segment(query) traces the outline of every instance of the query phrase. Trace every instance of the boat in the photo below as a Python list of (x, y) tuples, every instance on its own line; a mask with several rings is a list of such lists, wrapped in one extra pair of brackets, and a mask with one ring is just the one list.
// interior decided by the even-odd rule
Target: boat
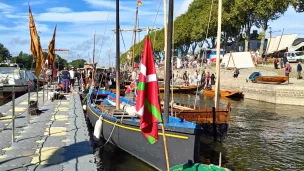
[[(163, 149), (164, 149), (163, 138), (159, 136), (159, 141), (152, 145), (150, 144), (142, 134), (139, 128), (139, 119), (137, 116), (128, 114), (127, 112), (115, 110), (115, 102), (116, 94), (103, 90), (93, 91), (91, 86), (87, 99), (87, 108), (86, 110), (88, 119), (94, 128), (98, 120), (102, 120), (102, 126), (100, 134), (104, 139), (133, 155), (157, 169), (160, 170), (166, 170), (166, 164), (164, 160), (165, 156)], [(164, 124), (166, 131), (166, 136), (169, 156), (171, 165), (177, 165), (189, 159), (195, 161), (199, 160), (200, 137), (199, 132), (200, 129), (199, 125), (194, 123), (171, 116), (169, 116), (169, 123)], [(129, 105), (135, 105), (135, 103), (125, 98), (120, 97), (120, 101), (125, 105), (121, 105), (122, 108)], [(160, 125), (159, 127), (159, 135), (162, 135)]]
[(250, 80), (254, 83), (275, 83), (280, 84), (284, 83), (290, 79), (286, 76), (261, 76), (263, 75), (259, 72), (254, 72), (249, 76), (249, 80)]
[(288, 81), (289, 78), (286, 76), (256, 76), (255, 78), (257, 83), (275, 83), (279, 84), (284, 83), (287, 81)]
[[(27, 92), (28, 90), (28, 82), (29, 80), (33, 82), (34, 82), (35, 78), (32, 72), (31, 71), (21, 70), (18, 64), (14, 63), (0, 63), (0, 93), (3, 93), (1, 94), (6, 95), (11, 93), (14, 91), (17, 93)], [(34, 84), (32, 87), (31, 85), (31, 90), (34, 89)]]
[(209, 165), (198, 163), (193, 163), (189, 162), (187, 163), (178, 165), (170, 168), (170, 171), (230, 171), (232, 170), (215, 165), (211, 164)]
[[(182, 86), (176, 86), (172, 87), (171, 85), (170, 90), (170, 91), (173, 90), (175, 94), (176, 93), (194, 93), (198, 90), (200, 90), (205, 86), (201, 84), (201, 85), (196, 86), (198, 85)], [(164, 92), (164, 87), (159, 87), (159, 91), (162, 92)]]
[[(224, 90), (220, 90), (220, 97), (233, 98), (243, 98), (244, 96), (243, 92), (241, 91), (234, 91)], [(211, 97), (215, 96), (215, 90), (211, 89), (204, 89), (203, 92), (204, 90), (204, 95), (209, 96), (213, 96)]]

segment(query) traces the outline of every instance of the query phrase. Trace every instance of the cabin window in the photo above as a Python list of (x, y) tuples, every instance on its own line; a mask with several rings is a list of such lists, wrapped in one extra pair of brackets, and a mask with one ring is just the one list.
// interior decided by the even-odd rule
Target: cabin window
[(292, 55), (293, 58), (295, 56), (293, 52)]

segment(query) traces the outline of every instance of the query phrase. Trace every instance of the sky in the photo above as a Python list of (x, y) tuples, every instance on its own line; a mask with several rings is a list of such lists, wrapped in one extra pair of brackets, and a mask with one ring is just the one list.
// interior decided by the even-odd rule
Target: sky
[[(20, 51), (30, 53), (29, 47), (30, 40), (28, 22), (28, 1), (30, 3), (37, 29), (41, 39), (42, 48), (46, 50), (52, 37), (55, 25), (57, 24), (56, 48), (63, 49), (69, 49), (69, 52), (56, 52), (61, 56), (69, 61), (77, 59), (84, 59), (88, 61), (88, 55), (92, 61), (93, 47), (93, 39), (95, 31), (96, 33), (96, 55), (95, 59), (102, 66), (107, 66), (114, 63), (115, 59), (115, 37), (112, 31), (115, 27), (115, 0), (21, 0), (0, 0), (0, 43), (7, 47), (13, 56), (18, 55)], [(163, 4), (162, 0), (142, 0), (143, 5), (139, 7), (139, 27), (143, 28), (150, 27), (163, 27)], [(275, 21), (270, 23), (273, 31), (278, 31), (273, 33), (273, 36), (279, 35), (285, 27), (284, 33), (289, 34), (293, 33), (304, 35), (304, 23), (302, 22), (303, 13), (296, 13), (291, 7), (282, 17)], [(134, 25), (136, 5), (137, 0), (120, 0), (120, 24), (122, 29), (133, 29)], [(189, 4), (194, 0), (175, 0), (174, 9), (174, 17), (178, 16), (187, 11)], [(121, 52), (125, 52), (132, 44), (133, 32), (123, 32), (120, 43)], [(138, 41), (143, 38), (146, 32), (143, 32), (137, 37)]]

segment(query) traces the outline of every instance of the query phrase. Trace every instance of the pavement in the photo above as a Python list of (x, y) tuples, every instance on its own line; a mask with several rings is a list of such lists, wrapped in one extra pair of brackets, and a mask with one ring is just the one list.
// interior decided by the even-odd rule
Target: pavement
[[(53, 170), (60, 171), (86, 170), (87, 171), (96, 170), (96, 166), (94, 162), (93, 150), (87, 128), (79, 94), (71, 94), (65, 95), (65, 99), (52, 102), (46, 99), (44, 105), (42, 102), (42, 92), (39, 92), (39, 109), (43, 112), (37, 116), (31, 116), (29, 125), (26, 115), (27, 115), (27, 93), (25, 98), (22, 96), (16, 100), (16, 116), (19, 112), (20, 114), (15, 121), (15, 142), (12, 144), (12, 132), (11, 125), (0, 133), (0, 171), (14, 170), (19, 171), (37, 171), (42, 170), (49, 171)], [(6, 107), (10, 104), (0, 107), (0, 111), (3, 111), (4, 117), (0, 117), (0, 131), (11, 121), (11, 111)], [(36, 94), (32, 92), (31, 97), (36, 96)]]

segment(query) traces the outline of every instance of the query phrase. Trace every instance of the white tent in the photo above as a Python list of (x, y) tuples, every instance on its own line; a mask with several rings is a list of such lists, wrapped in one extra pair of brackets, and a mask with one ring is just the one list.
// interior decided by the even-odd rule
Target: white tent
[(235, 67), (239, 69), (242, 68), (251, 68), (255, 67), (254, 63), (252, 59), (251, 54), (250, 52), (232, 52), (234, 53), (229, 53), (225, 54), (221, 62), (221, 66), (225, 68), (233, 68)]
[(290, 49), (292, 48), (292, 44), (296, 38), (297, 36), (297, 34), (290, 34), (288, 35), (280, 35), (274, 38), (270, 38), (267, 43), (267, 53), (272, 53), (276, 51), (280, 51), (286, 49), (286, 48)]

